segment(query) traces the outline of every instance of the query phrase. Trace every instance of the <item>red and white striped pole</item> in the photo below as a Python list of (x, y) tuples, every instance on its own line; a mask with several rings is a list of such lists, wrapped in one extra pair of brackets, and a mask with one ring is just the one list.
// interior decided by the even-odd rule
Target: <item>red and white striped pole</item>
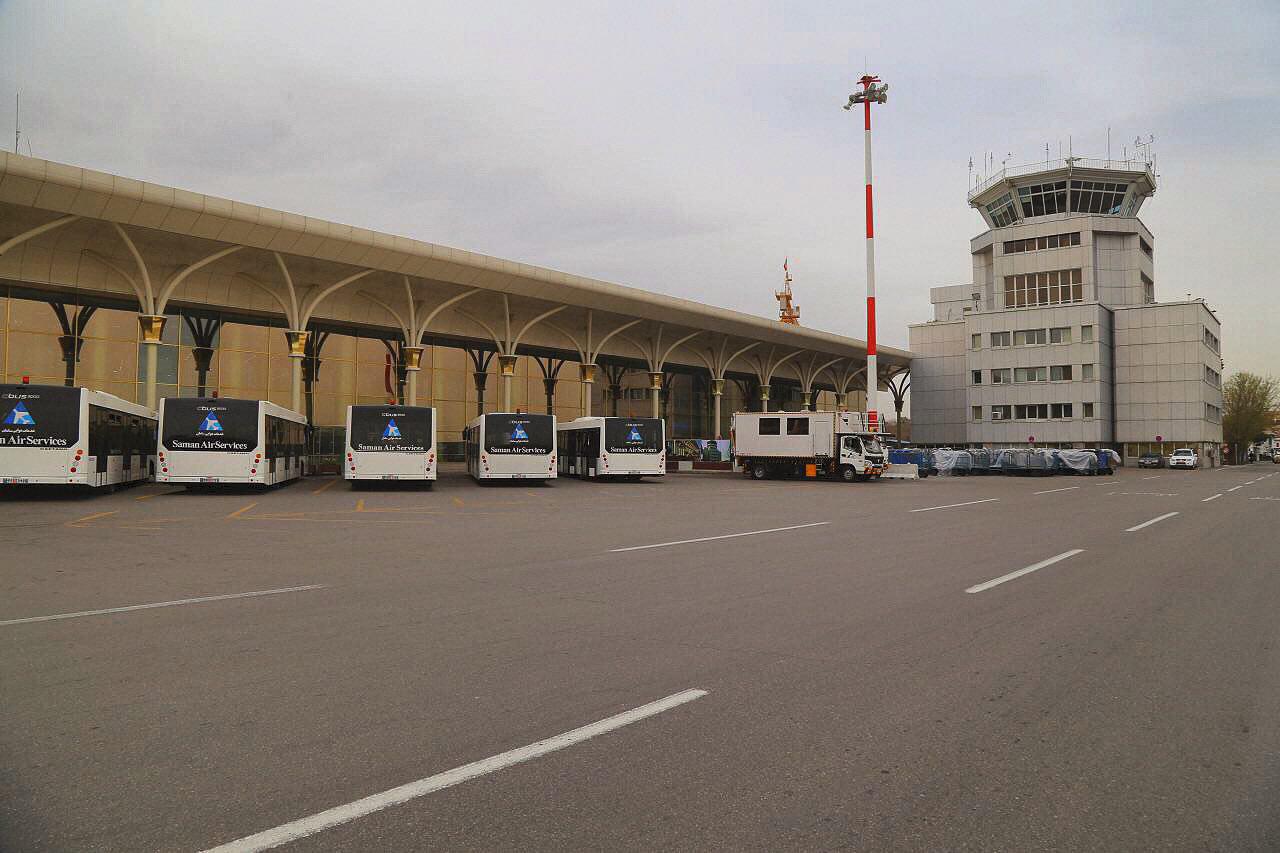
[(864, 107), (864, 154), (866, 221), (867, 331), (866, 401), (868, 426), (873, 433), (879, 430), (877, 399), (878, 395), (877, 346), (876, 340), (874, 235), (871, 130), (871, 105), (873, 101), (885, 103), (887, 88), (876, 76), (865, 75), (859, 80), (864, 90), (851, 96), (848, 108), (860, 100)]

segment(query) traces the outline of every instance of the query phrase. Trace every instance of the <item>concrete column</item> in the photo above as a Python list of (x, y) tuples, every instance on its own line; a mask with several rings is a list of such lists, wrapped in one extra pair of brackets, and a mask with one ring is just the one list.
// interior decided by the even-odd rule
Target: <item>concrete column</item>
[(713, 428), (714, 438), (721, 439), (721, 406), (725, 379), (711, 379), (711, 392), (713, 399), (713, 415), (714, 419)]
[(811, 411), (812, 407), (812, 391), (804, 391), (802, 394), (802, 411)]
[(291, 409), (296, 412), (301, 412), (303, 408), (303, 375), (302, 364), (305, 357), (305, 351), (309, 332), (304, 330), (289, 330), (285, 332), (289, 347), (291, 391)]
[(848, 411), (848, 394), (838, 392), (835, 395), (836, 405), (837, 411)]
[(516, 369), (517, 355), (498, 355), (500, 375), (503, 381), (503, 412), (512, 412), (512, 383)]
[(660, 398), (664, 375), (662, 371), (649, 373), (652, 404), (652, 418), (661, 418), (661, 403)]
[(598, 368), (596, 364), (580, 364), (579, 371), (582, 384), (583, 402), (583, 417), (589, 417), (592, 415), (592, 398), (593, 386), (597, 373)]
[(152, 409), (157, 408), (157, 385), (158, 351), (167, 317), (160, 315), (143, 315), (138, 316), (144, 348), (146, 371), (146, 381), (144, 387), (144, 405)]
[(766, 384), (761, 384), (759, 390), (761, 402), (761, 412), (769, 412), (770, 385)]
[(418, 376), (421, 369), (421, 360), (425, 347), (417, 346), (405, 346), (401, 348), (401, 353), (405, 363), (407, 391), (406, 405), (416, 406), (418, 397)]
[(473, 379), (477, 393), (477, 416), (484, 414), (485, 402), (485, 393), (488, 375), (486, 371), (477, 371), (473, 373)]

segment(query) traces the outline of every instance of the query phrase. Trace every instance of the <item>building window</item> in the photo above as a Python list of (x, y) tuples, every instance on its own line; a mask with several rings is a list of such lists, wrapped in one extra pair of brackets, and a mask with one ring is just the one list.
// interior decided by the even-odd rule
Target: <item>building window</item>
[(1049, 342), (1055, 344), (1068, 344), (1072, 343), (1071, 327), (1054, 327), (1049, 330)]
[(1086, 343), (1093, 342), (1094, 338), (1094, 329), (1092, 325), (1083, 325), (1081, 328), (1081, 342)]
[(1007, 332), (993, 332), (990, 334), (991, 344), (992, 347), (1010, 347), (1010, 333), (1006, 331)]
[(1004, 420), (1008, 420), (1012, 418), (1012, 406), (1008, 405), (991, 406), (991, 421)]
[(759, 435), (780, 435), (780, 419), (776, 417), (772, 418), (761, 418), (758, 422)]
[(995, 369), (991, 370), (991, 378), (992, 384), (1010, 384), (1012, 381), (1012, 370), (1009, 368), (1003, 368), (1001, 369)]
[(971, 335), (971, 350), (977, 350), (981, 349), (981, 333), (976, 333)]
[(1082, 364), (1081, 377), (1083, 381), (1092, 381), (1094, 378), (1094, 364), (1090, 363), (1091, 364)]
[(1119, 213), (1128, 188), (1128, 184), (1078, 180), (1071, 180), (1071, 212), (1115, 215)]
[(1016, 210), (1011, 193), (1006, 193), (995, 201), (985, 206), (994, 227), (1004, 227), (1012, 224), (1018, 220)]
[(1203, 339), (1206, 346), (1207, 346), (1215, 352), (1219, 352), (1219, 340), (1216, 335), (1211, 332), (1206, 326), (1203, 331)]
[(1073, 416), (1073, 404), (1069, 403), (1055, 403), (1050, 405), (1050, 416), (1054, 419), (1071, 419)]
[(1014, 368), (1014, 380), (1016, 383), (1035, 382), (1041, 382), (1046, 381), (1046, 367), (1035, 367), (1021, 368)]
[(1088, 419), (1094, 418), (1094, 403), (1090, 402), (1085, 402), (1083, 405), (1083, 418)]
[(1042, 305), (1067, 304), (1083, 301), (1082, 270), (1078, 269), (1059, 270), (1004, 276), (1004, 285), (1005, 307), (1032, 307)]
[(982, 406), (971, 406), (971, 416), (973, 421), (982, 421)]
[(1215, 387), (1220, 387), (1221, 378), (1219, 373), (1208, 366), (1204, 365), (1205, 381), (1214, 386)]
[(1053, 182), (1033, 185), (1018, 188), (1019, 197), (1024, 217), (1042, 216), (1067, 212), (1067, 202), (1066, 181)]
[(1140, 236), (1139, 241), (1140, 250), (1149, 258), (1153, 258), (1153, 250), (1150, 244), (1145, 239)]
[(1071, 381), (1073, 378), (1073, 372), (1072, 365), (1055, 365), (1050, 367), (1050, 381)]
[(787, 418), (787, 435), (809, 435), (809, 418)]
[(1140, 273), (1140, 277), (1143, 285), (1144, 297), (1144, 302), (1147, 304), (1155, 303), (1154, 286), (1153, 280), (1144, 273)]
[(1218, 407), (1208, 403), (1205, 403), (1205, 418), (1212, 422), (1220, 422), (1221, 418), (1221, 409)]
[(1030, 404), (1026, 405), (1014, 405), (1014, 415), (1017, 420), (1041, 420), (1048, 419), (1049, 415), (1049, 408), (1048, 404)]
[(1081, 237), (1080, 232), (1067, 233), (1009, 241), (1003, 242), (1003, 254), (1007, 255), (1047, 249), (1081, 245)]
[(971, 370), (971, 384), (978, 385), (982, 384), (982, 370)]
[(1047, 339), (1047, 334), (1045, 329), (1032, 329), (1028, 330), (1015, 330), (1013, 340), (1015, 346), (1042, 345), (1046, 343)]

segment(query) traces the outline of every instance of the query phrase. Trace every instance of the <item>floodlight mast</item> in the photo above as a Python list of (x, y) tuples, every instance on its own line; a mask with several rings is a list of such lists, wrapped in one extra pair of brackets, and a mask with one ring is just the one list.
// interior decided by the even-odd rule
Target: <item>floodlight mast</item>
[(866, 401), (868, 425), (872, 432), (879, 432), (877, 403), (878, 385), (875, 305), (875, 277), (871, 137), (871, 102), (883, 104), (887, 101), (887, 85), (875, 76), (867, 74), (858, 80), (863, 89), (850, 95), (844, 110), (851, 110), (855, 104), (860, 103), (864, 105), (864, 151), (866, 222), (867, 312), (867, 336)]

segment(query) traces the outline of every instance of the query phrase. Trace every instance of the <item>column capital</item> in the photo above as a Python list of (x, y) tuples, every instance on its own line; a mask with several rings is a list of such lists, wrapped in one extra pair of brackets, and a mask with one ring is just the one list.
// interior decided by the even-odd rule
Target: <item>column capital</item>
[(579, 365), (580, 380), (585, 383), (594, 383), (598, 372), (598, 365), (591, 363), (584, 363)]
[(401, 354), (407, 371), (419, 371), (421, 368), (421, 361), (425, 348), (421, 346), (401, 346)]
[(515, 375), (518, 356), (498, 354), (499, 366), (499, 374), (505, 377), (511, 377)]
[(664, 373), (660, 371), (656, 372), (649, 372), (650, 386), (649, 386), (651, 390), (660, 391), (663, 385)]
[(715, 396), (719, 396), (723, 395), (725, 380), (723, 379), (711, 379), (711, 394)]
[(848, 393), (836, 393), (835, 396), (836, 408), (840, 411), (848, 411)]
[(770, 384), (761, 384), (759, 387), (759, 392), (761, 400), (770, 400)]
[(168, 318), (163, 315), (155, 315), (141, 314), (137, 318), (140, 326), (143, 342), (147, 344), (160, 344), (165, 325)]
[(289, 348), (289, 357), (301, 359), (305, 357), (307, 341), (311, 332), (304, 330), (286, 330), (285, 332)]

